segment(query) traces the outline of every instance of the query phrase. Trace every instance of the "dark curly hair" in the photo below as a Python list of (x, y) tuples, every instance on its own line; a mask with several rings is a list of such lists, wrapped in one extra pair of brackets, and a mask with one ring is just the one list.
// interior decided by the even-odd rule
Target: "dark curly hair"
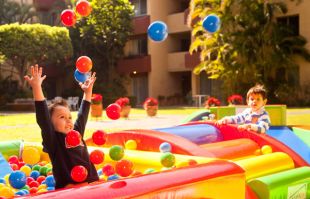
[(266, 99), (267, 97), (267, 92), (263, 85), (259, 84), (255, 85), (254, 87), (250, 88), (248, 92), (247, 93), (247, 100), (251, 94), (258, 94), (262, 95), (263, 99)]

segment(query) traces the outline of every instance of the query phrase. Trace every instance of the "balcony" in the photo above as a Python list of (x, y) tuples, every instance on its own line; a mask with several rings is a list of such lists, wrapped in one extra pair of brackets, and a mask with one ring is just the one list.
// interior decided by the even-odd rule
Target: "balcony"
[(150, 24), (150, 16), (148, 15), (144, 15), (142, 16), (138, 16), (133, 18), (133, 35), (137, 35), (146, 34), (147, 32), (148, 27)]
[(193, 53), (191, 56), (191, 54), (187, 52), (185, 55), (185, 68), (193, 70), (191, 69), (194, 69), (200, 62), (200, 53)]
[(167, 24), (169, 32), (170, 33), (174, 33), (185, 32), (190, 31), (190, 29), (187, 25), (187, 23), (188, 9), (184, 11), (184, 12), (172, 14), (167, 17)]
[(174, 53), (169, 53), (168, 56), (168, 71), (171, 72), (177, 72), (186, 71), (190, 71), (190, 69), (186, 68), (185, 65), (185, 56), (187, 52), (176, 52)]
[(56, 0), (33, 0), (33, 4), (36, 10), (39, 11), (47, 11), (51, 9), (53, 5)]
[(129, 58), (127, 58), (119, 60), (117, 67), (117, 71), (122, 74), (130, 74), (134, 72), (134, 71), (138, 73), (146, 73), (151, 71), (151, 57), (150, 55), (146, 55), (144, 56), (140, 56)]

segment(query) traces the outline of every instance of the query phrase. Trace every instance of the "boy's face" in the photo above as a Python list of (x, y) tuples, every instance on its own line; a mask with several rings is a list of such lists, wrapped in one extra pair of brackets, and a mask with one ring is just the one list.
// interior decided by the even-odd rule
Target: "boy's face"
[(261, 94), (251, 94), (248, 98), (247, 102), (249, 107), (253, 110), (251, 111), (257, 111), (267, 103), (267, 99), (263, 99), (263, 98)]
[(54, 110), (51, 117), (52, 123), (55, 130), (62, 133), (67, 134), (67, 132), (68, 132), (73, 129), (73, 125), (72, 118), (70, 110), (66, 107), (62, 106), (56, 106), (54, 109)]

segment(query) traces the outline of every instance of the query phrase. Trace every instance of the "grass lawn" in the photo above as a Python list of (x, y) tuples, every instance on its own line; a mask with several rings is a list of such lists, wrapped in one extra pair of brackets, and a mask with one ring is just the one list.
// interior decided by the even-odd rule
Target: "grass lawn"
[[(24, 141), (37, 142), (41, 142), (40, 130), (36, 122), (34, 113), (23, 113), (21, 114), (0, 115), (0, 133), (1, 141), (11, 140), (18, 139), (23, 139)], [(287, 125), (310, 125), (310, 109), (287, 109)], [(200, 109), (191, 107), (189, 108), (161, 108), (158, 113), (160, 115), (174, 115), (172, 114), (181, 115), (188, 115)], [(132, 109), (131, 114), (133, 118), (140, 118), (145, 117), (145, 110), (141, 109)], [(87, 128), (85, 134), (85, 138), (90, 137), (93, 132), (98, 129), (91, 129)], [(104, 129), (105, 131), (110, 132), (119, 130), (126, 129), (126, 125), (117, 129)], [(72, 112), (73, 122), (77, 116), (77, 112)], [(106, 121), (109, 120), (104, 113), (102, 119)]]

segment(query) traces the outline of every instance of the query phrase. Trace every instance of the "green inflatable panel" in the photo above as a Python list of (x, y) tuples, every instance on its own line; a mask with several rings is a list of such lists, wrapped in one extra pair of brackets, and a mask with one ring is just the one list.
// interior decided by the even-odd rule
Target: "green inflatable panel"
[(303, 129), (301, 128), (293, 127), (293, 131), (300, 139), (304, 141), (304, 143), (308, 145), (309, 147), (310, 145), (310, 130)]
[(310, 199), (310, 167), (301, 167), (299, 168), (293, 169), (278, 173), (258, 178), (249, 181), (248, 184), (251, 188), (257, 195), (261, 199), (296, 199)]
[(206, 120), (205, 119), (205, 117), (208, 117), (210, 113), (210, 110), (205, 109), (203, 110), (196, 111), (189, 115), (189, 116), (180, 122), (185, 123), (196, 121)]
[(10, 156), (15, 155), (19, 156), (21, 155), (21, 151), (23, 148), (23, 141), (21, 140), (13, 140), (11, 141), (1, 141), (0, 144), (0, 153), (2, 153), (3, 157), (7, 160)]

